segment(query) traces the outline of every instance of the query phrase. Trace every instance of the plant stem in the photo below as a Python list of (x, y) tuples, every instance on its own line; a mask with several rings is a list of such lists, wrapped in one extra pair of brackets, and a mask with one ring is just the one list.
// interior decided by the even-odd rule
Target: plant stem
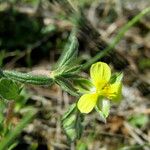
[(9, 101), (8, 108), (5, 121), (5, 126), (7, 127), (9, 124), (13, 116), (13, 112), (15, 104), (15, 102), (16, 101), (13, 100)]
[(130, 28), (134, 25), (144, 16), (149, 13), (150, 13), (150, 7), (149, 7), (147, 8), (146, 8), (137, 15), (135, 17), (122, 27), (112, 42), (108, 47), (101, 52), (99, 52), (96, 56), (92, 58), (87, 62), (83, 65), (81, 69), (84, 70), (88, 68), (90, 66), (95, 62), (97, 61), (113, 50), (113, 49), (116, 45), (117, 44), (118, 44), (123, 37), (124, 35), (129, 29)]
[[(25, 73), (14, 71), (4, 70), (3, 72), (3, 76), (7, 78), (14, 79), (12, 80), (18, 81), (22, 83), (30, 84), (39, 85), (46, 85), (51, 86), (54, 82), (52, 78), (49, 77), (51, 76), (45, 75), (35, 75), (35, 71), (34, 73)], [(44, 73), (44, 70), (43, 71)]]

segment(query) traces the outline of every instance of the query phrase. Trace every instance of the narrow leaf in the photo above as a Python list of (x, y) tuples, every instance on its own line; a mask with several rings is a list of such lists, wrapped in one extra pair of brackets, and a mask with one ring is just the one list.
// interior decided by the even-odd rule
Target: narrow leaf
[(74, 104), (73, 104), (69, 107), (68, 111), (66, 111), (62, 118), (62, 121), (68, 117), (74, 110), (75, 112), (76, 106), (75, 102)]
[(86, 79), (79, 77), (81, 78), (77, 78), (73, 79), (74, 84), (76, 89), (77, 89), (79, 93), (87, 93), (92, 92), (93, 89), (94, 91), (94, 86), (90, 80)]
[(77, 56), (78, 50), (78, 42), (76, 36), (76, 32), (74, 31), (73, 30), (69, 38), (68, 42), (65, 47), (64, 50), (61, 55), (57, 63), (54, 67), (55, 69), (58, 68), (62, 68), (64, 66), (71, 65), (76, 61), (74, 61)]
[(79, 96), (76, 89), (74, 87), (70, 80), (67, 79), (62, 77), (59, 77), (55, 79), (56, 83), (61, 86), (62, 89), (70, 94), (74, 96)]
[(110, 83), (112, 84), (116, 82), (121, 82), (123, 78), (123, 73), (121, 71), (120, 73), (116, 73), (111, 76)]

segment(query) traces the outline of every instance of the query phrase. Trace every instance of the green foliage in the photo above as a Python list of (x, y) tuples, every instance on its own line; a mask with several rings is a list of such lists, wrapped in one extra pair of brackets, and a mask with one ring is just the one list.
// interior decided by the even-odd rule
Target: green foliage
[[(22, 89), (22, 86), (19, 84), (9, 79), (5, 78), (1, 78), (0, 87), (0, 93), (3, 94), (3, 98), (1, 99), (0, 100), (0, 140), (0, 148), (1, 150), (6, 149), (11, 150), (18, 144), (18, 140), (17, 142), (16, 138), (20, 133), (23, 129), (23, 127), (29, 123), (25, 121), (25, 124), (22, 124), (19, 130), (17, 127), (15, 129), (18, 129), (15, 131), (14, 129), (14, 124), (12, 124), (11, 119), (11, 115), (15, 113), (19, 113), (20, 109), (21, 108), (25, 107), (27, 109), (28, 107), (25, 106), (25, 104), (29, 97), (28, 97), (26, 92), (24, 91), (26, 90), (20, 90)], [(35, 111), (33, 107), (29, 109), (28, 109), (26, 115), (28, 115), (29, 118), (34, 115), (36, 111)], [(9, 100), (14, 100), (12, 101), (7, 101)], [(10, 141), (8, 142), (7, 140), (9, 139)], [(3, 113), (7, 111), (7, 113)], [(11, 110), (11, 111), (8, 110), (12, 109)], [(7, 144), (7, 149), (6, 147)], [(21, 91), (21, 94), (20, 92)], [(11, 105), (12, 104), (14, 105)], [(19, 127), (19, 124), (18, 125)]]
[[(1, 133), (1, 132), (3, 129), (3, 125), (2, 124), (3, 122), (5, 117), (4, 116), (4, 111), (6, 107), (6, 105), (4, 101), (5, 100), (0, 99), (0, 132)], [(0, 135), (1, 135), (1, 134), (0, 134)]]
[[(18, 143), (16, 140), (16, 138), (20, 133), (23, 129), (25, 125), (27, 125), (32, 118), (35, 113), (35, 112), (32, 107), (32, 112), (29, 112), (25, 118), (23, 118), (22, 122), (14, 129), (14, 125), (6, 119), (10, 119), (6, 117), (12, 116), (10, 115), (13, 114), (14, 110), (13, 110), (15, 106), (16, 107), (16, 111), (20, 110), (18, 109), (24, 106), (28, 98), (23, 97), (23, 96), (22, 92), (20, 95), (20, 93), (22, 90), (22, 85), (10, 79), (1, 77), (3, 78), (0, 79), (0, 117), (0, 139), (1, 137), (0, 144), (0, 149), (2, 150), (9, 149), (7, 150), (12, 150)], [(11, 102), (16, 104), (13, 108), (7, 108), (7, 103), (11, 103)], [(8, 109), (7, 112), (12, 114), (5, 114), (3, 113)], [(8, 110), (11, 109), (12, 109), (13, 112), (9, 112)], [(7, 102), (7, 100), (12, 100), (14, 101)], [(6, 123), (7, 122), (7, 125)]]
[(54, 82), (52, 78), (46, 76), (38, 75), (34, 75), (31, 73), (23, 73), (15, 71), (9, 71), (5, 70), (4, 72), (3, 70), (3, 75), (8, 78), (24, 83), (38, 85), (47, 85), (51, 86)]
[(62, 125), (63, 129), (67, 136), (69, 141), (72, 142), (76, 139), (78, 138), (78, 140), (81, 136), (83, 128), (82, 121), (83, 123), (83, 116), (78, 110), (76, 106), (76, 104), (72, 104), (69, 108), (67, 112), (63, 115), (62, 120)]
[(78, 42), (76, 38), (76, 32), (75, 30), (73, 31), (72, 32), (67, 43), (64, 48), (64, 50), (61, 55), (58, 61), (55, 66), (54, 65), (55, 70), (59, 70), (60, 71), (62, 69), (64, 71), (72, 66), (76, 63), (76, 60), (78, 52)]
[(69, 68), (68, 66), (63, 73), (60, 75), (66, 78), (73, 78), (78, 76), (77, 73), (79, 73), (80, 69), (81, 69), (82, 65), (76, 65)]
[(149, 119), (147, 115), (143, 114), (134, 114), (136, 115), (132, 115), (131, 118), (130, 116), (128, 120), (130, 124), (131, 124), (136, 127), (143, 127), (148, 123)]
[(74, 79), (73, 80), (74, 84), (76, 89), (77, 89), (79, 93), (84, 93), (82, 94), (86, 93), (90, 93), (88, 92), (93, 90), (92, 89), (94, 88), (94, 86), (90, 80), (83, 78), (76, 78)]
[(55, 80), (56, 83), (61, 86), (62, 89), (70, 94), (74, 96), (79, 96), (76, 89), (75, 90), (74, 86), (71, 81), (67, 79), (60, 76), (61, 77), (57, 77)]
[(27, 91), (23, 88), (19, 95), (15, 101), (15, 112), (17, 112), (21, 111), (24, 107), (27, 108), (27, 106), (25, 105), (28, 100), (30, 96), (29, 97), (29, 93), (27, 93)]
[(5, 150), (11, 147), (13, 146), (11, 145), (13, 145), (16, 138), (17, 136), (18, 138), (18, 136), (26, 125), (32, 120), (36, 113), (36, 112), (33, 108), (31, 113), (31, 111), (30, 111), (26, 114), (20, 122), (14, 129), (9, 132), (8, 133), (6, 136), (1, 139), (0, 144), (0, 150)]
[(110, 81), (108, 81), (112, 84), (116, 82), (118, 82), (122, 81), (123, 77), (123, 73), (116, 73), (112, 75)]
[(141, 59), (139, 62), (139, 68), (143, 70), (143, 69), (148, 68), (150, 68), (150, 59), (148, 58), (144, 59)]
[(76, 150), (88, 150), (88, 148), (87, 144), (81, 141), (77, 143), (77, 147)]
[(54, 70), (53, 70), (51, 75), (55, 82), (59, 85), (60, 85), (63, 90), (74, 96), (78, 96), (77, 90), (76, 89), (73, 84), (72, 79), (75, 78), (76, 78), (77, 74), (80, 70), (81, 69), (81, 65), (76, 65), (77, 60), (78, 48), (78, 42), (76, 38), (76, 32), (77, 31), (73, 30), (65, 47), (64, 50), (61, 55), (58, 61), (54, 67)]
[(77, 51), (78, 44), (77, 40), (75, 36), (75, 31), (73, 31), (70, 36), (69, 39), (68, 43), (67, 43), (63, 52), (59, 59), (57, 64), (55, 65), (54, 69), (50, 75), (50, 77), (42, 75), (34, 75), (31, 73), (23, 73), (15, 71), (10, 71), (6, 70), (2, 72), (4, 77), (9, 78), (13, 80), (18, 81), (22, 83), (38, 85), (46, 85), (51, 86), (54, 82), (60, 85), (62, 88), (63, 89), (69, 93), (74, 96), (78, 96), (77, 90), (75, 89), (71, 79), (76, 77), (78, 72), (80, 71), (81, 66), (79, 65), (73, 65), (77, 62), (76, 61), (78, 50)]
[(49, 25), (44, 27), (43, 27), (41, 31), (43, 34), (48, 34), (56, 30), (56, 26), (55, 26), (52, 24)]
[[(0, 70), (0, 97), (9, 100), (13, 99), (17, 103), (16, 108), (18, 110), (23, 107), (26, 102), (27, 98), (25, 93), (21, 97), (20, 92), (22, 87), (17, 81), (27, 84), (42, 85), (46, 85), (51, 86), (54, 82), (60, 85), (62, 89), (75, 96), (79, 96), (78, 92), (79, 93), (85, 92), (93, 87), (90, 82), (79, 77), (78, 72), (89, 67), (93, 63), (103, 57), (114, 48), (131, 26), (132, 26), (140, 19), (146, 14), (150, 11), (150, 7), (144, 10), (130, 21), (120, 30), (118, 34), (110, 45), (104, 50), (88, 61), (83, 67), (77, 64), (78, 42), (76, 36), (76, 31), (74, 30), (71, 34), (62, 54), (58, 62), (55, 66), (51, 77), (45, 76), (34, 75), (30, 73), (22, 73), (14, 71)], [(0, 12), (1, 22), (5, 23), (3, 24), (0, 23), (0, 35), (4, 36), (0, 40), (0, 48), (6, 47), (8, 50), (9, 48), (13, 49), (16, 47), (20, 47), (21, 49), (25, 49), (33, 43), (44, 34), (48, 34), (56, 28), (52, 26), (49, 26), (42, 28), (43, 24), (39, 21), (34, 21), (29, 17), (12, 9), (5, 12)], [(74, 103), (64, 115), (62, 119), (62, 126), (70, 142), (81, 137), (83, 127), (82, 123), (83, 121), (83, 115), (79, 111)], [(3, 137), (0, 142), (0, 150), (11, 149), (17, 144), (14, 141), (16, 137), (20, 134), (23, 129), (32, 119), (36, 112), (30, 112), (25, 115), (20, 123), (14, 129), (10, 131), (6, 129), (6, 136)], [(108, 117), (109, 113), (110, 106), (109, 101), (99, 99), (99, 106), (95, 108), (99, 113), (103, 121), (106, 122), (106, 118)], [(146, 124), (148, 119), (146, 116), (134, 116), (128, 120), (130, 123), (136, 126), (142, 126)], [(0, 111), (2, 115), (0, 115), (0, 131), (4, 129), (2, 123), (4, 120), (3, 112), (5, 108), (5, 104), (1, 101)], [(122, 80), (122, 74), (116, 74), (112, 76), (110, 83), (114, 83)], [(86, 150), (87, 146), (82, 142), (77, 149)], [(1, 51), (0, 65), (3, 63), (4, 55)], [(8, 30), (10, 34), (11, 33), (10, 37), (5, 36)], [(18, 23), (16, 22), (17, 18), (21, 18)], [(37, 0), (31, 0), (34, 2), (40, 2)], [(25, 35), (20, 39), (20, 35)], [(85, 0), (83, 0), (83, 3), (86, 3)], [(15, 2), (16, 0), (11, 1)]]
[(98, 104), (95, 108), (98, 113), (99, 113), (101, 121), (102, 120), (105, 124), (106, 122), (106, 118), (108, 117), (110, 110), (110, 102), (107, 100), (103, 100), (100, 98), (99, 97)]
[(40, 0), (19, 0), (20, 2), (21, 3), (34, 5), (32, 6), (37, 5), (38, 5)]
[(1, 98), (9, 100), (14, 100), (18, 98), (16, 97), (18, 97), (21, 90), (21, 85), (20, 85), (17, 83), (11, 80), (12, 79), (1, 78), (0, 81), (0, 97), (3, 97)]

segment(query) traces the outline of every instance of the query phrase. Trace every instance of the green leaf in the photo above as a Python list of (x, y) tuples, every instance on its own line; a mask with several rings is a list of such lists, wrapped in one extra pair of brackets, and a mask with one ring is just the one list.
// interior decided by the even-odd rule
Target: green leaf
[(76, 150), (88, 150), (88, 148), (87, 144), (81, 141), (77, 143), (77, 147)]
[(99, 103), (98, 101), (99, 105), (98, 103), (97, 106), (95, 108), (98, 113), (99, 113), (100, 117), (102, 120), (103, 121), (106, 123), (106, 118), (108, 117), (110, 110), (110, 102), (107, 100), (105, 100), (99, 99)]
[(12, 150), (17, 146), (19, 142), (17, 141), (15, 142), (9, 146), (8, 150)]
[(68, 88), (69, 87), (68, 80), (66, 84), (61, 83), (59, 83), (63, 81), (57, 81), (55, 80), (59, 78), (57, 77), (70, 78), (74, 78), (81, 69), (81, 65), (78, 65), (77, 59), (78, 49), (78, 42), (76, 36), (76, 29), (74, 29), (71, 33), (69, 37), (69, 39), (60, 57), (58, 61), (54, 67), (52, 72), (51, 75), (54, 80), (63, 88), (70, 93), (72, 91), (72, 87), (70, 91)]
[(27, 106), (25, 105), (30, 96), (29, 95), (25, 89), (22, 89), (19, 95), (15, 101), (15, 111), (18, 112), (18, 111), (23, 109), (23, 107)]
[(1, 97), (8, 100), (14, 100), (19, 96), (20, 90), (20, 85), (10, 79), (5, 78), (1, 78), (3, 79), (0, 79), (0, 97)]
[[(0, 99), (0, 125), (2, 123), (5, 117), (5, 115), (4, 115), (4, 110), (6, 109), (6, 104), (4, 100)], [(1, 131), (1, 130), (0, 130)], [(0, 132), (1, 133), (1, 132)]]
[(67, 92), (71, 95), (75, 96), (79, 96), (76, 89), (75, 89), (73, 84), (72, 84), (70, 80), (67, 79), (62, 77), (59, 77), (55, 79), (56, 83), (61, 86), (62, 89)]
[(65, 66), (70, 66), (74, 64), (75, 64), (75, 60), (77, 56), (78, 52), (78, 42), (76, 36), (76, 31), (72, 31), (72, 32), (66, 45), (63, 52), (62, 53), (58, 61), (54, 67), (56, 69), (54, 70), (59, 69), (60, 69)]
[(82, 66), (83, 65), (75, 65), (77, 66), (70, 67), (67, 69), (66, 69), (65, 73), (74, 73), (79, 72)]
[(123, 73), (121, 71), (120, 73), (116, 73), (112, 75), (110, 81), (108, 81), (112, 84), (116, 82), (121, 82), (123, 78)]
[(55, 31), (56, 30), (56, 26), (52, 24), (49, 25), (44, 27), (43, 27), (41, 31), (43, 35), (44, 34), (47, 34)]
[(69, 68), (65, 67), (67, 68), (63, 71), (65, 72), (62, 72), (61, 76), (65, 77), (66, 78), (73, 78), (78, 75), (76, 74), (79, 73), (81, 68), (81, 65), (76, 65), (78, 66), (68, 67)]
[(72, 104), (74, 105), (71, 105), (67, 112), (66, 112), (62, 118), (61, 122), (62, 124), (63, 129), (68, 138), (69, 141), (71, 142), (78, 138), (80, 138), (82, 133), (83, 128), (82, 124), (83, 120), (83, 116), (78, 110), (76, 107), (76, 104)]
[(68, 111), (66, 111), (62, 118), (62, 121), (68, 117), (71, 113), (75, 111), (76, 107), (76, 104), (75, 103), (73, 104), (69, 107)]
[(88, 93), (92, 91), (93, 89), (94, 91), (94, 86), (90, 80), (82, 78), (76, 78), (74, 79), (73, 80), (74, 84), (76, 89), (77, 89), (79, 93)]
[(136, 115), (132, 115), (131, 118), (130, 116), (128, 120), (130, 124), (131, 124), (136, 127), (143, 127), (144, 126), (148, 123), (149, 119), (147, 115), (143, 114), (134, 114)]
[(107, 118), (109, 114), (110, 110), (110, 102), (107, 100), (103, 100), (102, 105), (102, 110), (101, 110), (105, 118)]
[(64, 77), (65, 78), (73, 78), (77, 76), (77, 72), (78, 74), (81, 68), (81, 65), (77, 65), (75, 66), (65, 66), (60, 69), (59, 68), (56, 70), (52, 71), (51, 75), (52, 73), (53, 75), (53, 77), (56, 78), (60, 76)]

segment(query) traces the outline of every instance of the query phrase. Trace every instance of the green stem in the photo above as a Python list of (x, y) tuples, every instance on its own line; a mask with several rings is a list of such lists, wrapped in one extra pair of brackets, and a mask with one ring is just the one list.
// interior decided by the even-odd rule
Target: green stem
[(7, 78), (14, 79), (12, 80), (18, 81), (22, 83), (32, 84), (37, 85), (49, 85), (49, 86), (53, 84), (54, 83), (53, 79), (47, 76), (41, 75), (34, 75), (30, 73), (23, 73), (15, 71), (4, 70), (3, 72), (3, 76)]
[(121, 28), (119, 32), (114, 39), (110, 45), (105, 49), (101, 52), (99, 52), (96, 56), (92, 58), (87, 62), (85, 63), (81, 69), (85, 70), (86, 69), (90, 66), (95, 62), (102, 58), (103, 57), (107, 54), (112, 50), (113, 50), (113, 49), (116, 45), (117, 44), (118, 44), (123, 37), (124, 35), (129, 29), (130, 28), (136, 23), (144, 16), (149, 13), (150, 13), (150, 7), (146, 8), (137, 15), (130, 21)]
[(21, 132), (26, 125), (31, 121), (34, 116), (36, 112), (34, 111), (32, 112), (28, 112), (23, 118), (19, 124), (12, 130), (0, 141), (0, 150), (4, 150), (8, 149), (9, 145), (10, 147), (12, 143), (13, 144), (14, 141)]

